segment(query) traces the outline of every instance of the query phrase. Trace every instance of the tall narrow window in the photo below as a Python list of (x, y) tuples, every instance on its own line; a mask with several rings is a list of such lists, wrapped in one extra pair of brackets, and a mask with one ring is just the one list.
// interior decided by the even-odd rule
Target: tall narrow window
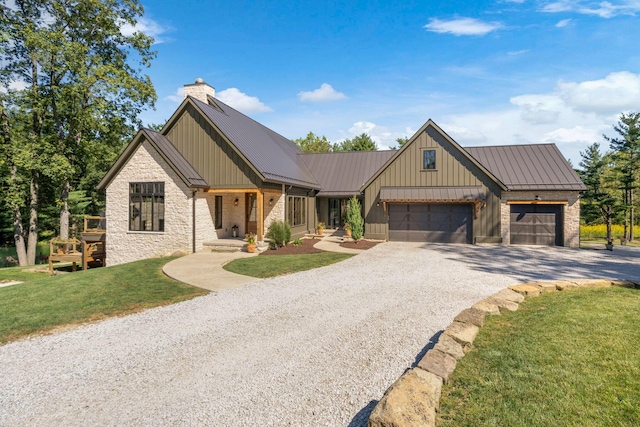
[(129, 222), (129, 231), (164, 231), (164, 182), (151, 182), (149, 183), (130, 183)]
[(289, 196), (287, 202), (288, 202), (287, 213), (287, 220), (291, 226), (296, 226), (301, 225), (306, 223), (306, 205), (307, 201), (306, 197), (301, 197)]
[(435, 170), (436, 168), (436, 151), (434, 150), (424, 150), (423, 153), (423, 169), (426, 170)]
[(222, 196), (215, 196), (215, 207), (214, 220), (215, 228), (217, 229), (221, 229), (222, 227)]

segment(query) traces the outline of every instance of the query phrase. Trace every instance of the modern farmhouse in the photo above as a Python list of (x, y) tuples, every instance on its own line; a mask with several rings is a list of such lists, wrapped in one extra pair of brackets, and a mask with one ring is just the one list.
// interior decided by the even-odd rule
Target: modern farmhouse
[(586, 188), (554, 144), (518, 145), (462, 148), (431, 120), (427, 121), (400, 150), (305, 154), (291, 141), (216, 99), (214, 88), (199, 79), (193, 84), (185, 85), (185, 99), (159, 133), (147, 128), (140, 130), (97, 187), (106, 190), (107, 256), (110, 265), (181, 251), (196, 252), (208, 241), (253, 233), (262, 241), (270, 223), (277, 219), (288, 221), (295, 237), (312, 233), (319, 220), (336, 229), (341, 226), (345, 201), (355, 195), (361, 199), (365, 224), (365, 239), (437, 242), (553, 245), (577, 247), (579, 243), (579, 194)]

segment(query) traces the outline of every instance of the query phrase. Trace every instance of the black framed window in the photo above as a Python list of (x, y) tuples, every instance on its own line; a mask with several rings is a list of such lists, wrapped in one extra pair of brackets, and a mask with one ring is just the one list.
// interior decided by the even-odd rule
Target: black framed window
[(302, 225), (306, 223), (306, 197), (288, 196), (287, 216), (287, 220), (291, 226), (297, 226)]
[(130, 183), (129, 220), (129, 231), (164, 231), (164, 182), (140, 182), (138, 183)]
[(436, 168), (436, 150), (424, 150), (423, 153), (423, 169), (426, 170), (435, 170)]
[(215, 196), (215, 205), (214, 220), (215, 228), (217, 229), (221, 229), (222, 227), (222, 205), (223, 201), (222, 200), (222, 196)]

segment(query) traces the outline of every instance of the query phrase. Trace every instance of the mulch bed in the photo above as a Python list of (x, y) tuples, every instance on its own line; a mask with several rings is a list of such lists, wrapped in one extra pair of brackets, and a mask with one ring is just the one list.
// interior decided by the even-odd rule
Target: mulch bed
[(359, 249), (364, 250), (369, 249), (381, 242), (363, 240), (361, 240), (357, 242), (353, 241), (349, 241), (341, 243), (340, 244), (341, 247), (353, 249)]
[(278, 255), (301, 254), (307, 254), (325, 252), (312, 246), (321, 241), (314, 239), (302, 239), (302, 245), (296, 246), (291, 243), (284, 247), (274, 250), (268, 249), (259, 254), (262, 256), (267, 255)]

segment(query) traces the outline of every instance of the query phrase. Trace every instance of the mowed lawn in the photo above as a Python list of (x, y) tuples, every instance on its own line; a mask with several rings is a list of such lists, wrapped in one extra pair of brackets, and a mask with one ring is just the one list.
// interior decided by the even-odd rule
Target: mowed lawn
[(42, 273), (24, 273), (22, 268), (0, 268), (0, 281), (15, 280), (25, 282), (20, 284), (0, 288), (0, 344), (31, 334), (46, 332), (66, 325), (83, 323), (118, 315), (128, 314), (152, 307), (174, 303), (208, 293), (208, 291), (186, 285), (169, 278), (162, 273), (162, 266), (173, 258), (155, 258), (111, 267), (99, 268), (52, 276)]
[(223, 266), (225, 270), (235, 273), (253, 277), (264, 278), (272, 277), (321, 267), (342, 261), (353, 256), (352, 254), (329, 252), (321, 252), (319, 253), (282, 255), (270, 256), (259, 256), (248, 258), (237, 259)]
[(438, 422), (440, 426), (640, 426), (640, 290), (613, 287), (597, 289), (582, 289), (544, 294), (540, 297), (527, 299), (517, 312), (488, 317), (474, 344), (477, 348), (460, 360), (449, 384), (444, 387)]

